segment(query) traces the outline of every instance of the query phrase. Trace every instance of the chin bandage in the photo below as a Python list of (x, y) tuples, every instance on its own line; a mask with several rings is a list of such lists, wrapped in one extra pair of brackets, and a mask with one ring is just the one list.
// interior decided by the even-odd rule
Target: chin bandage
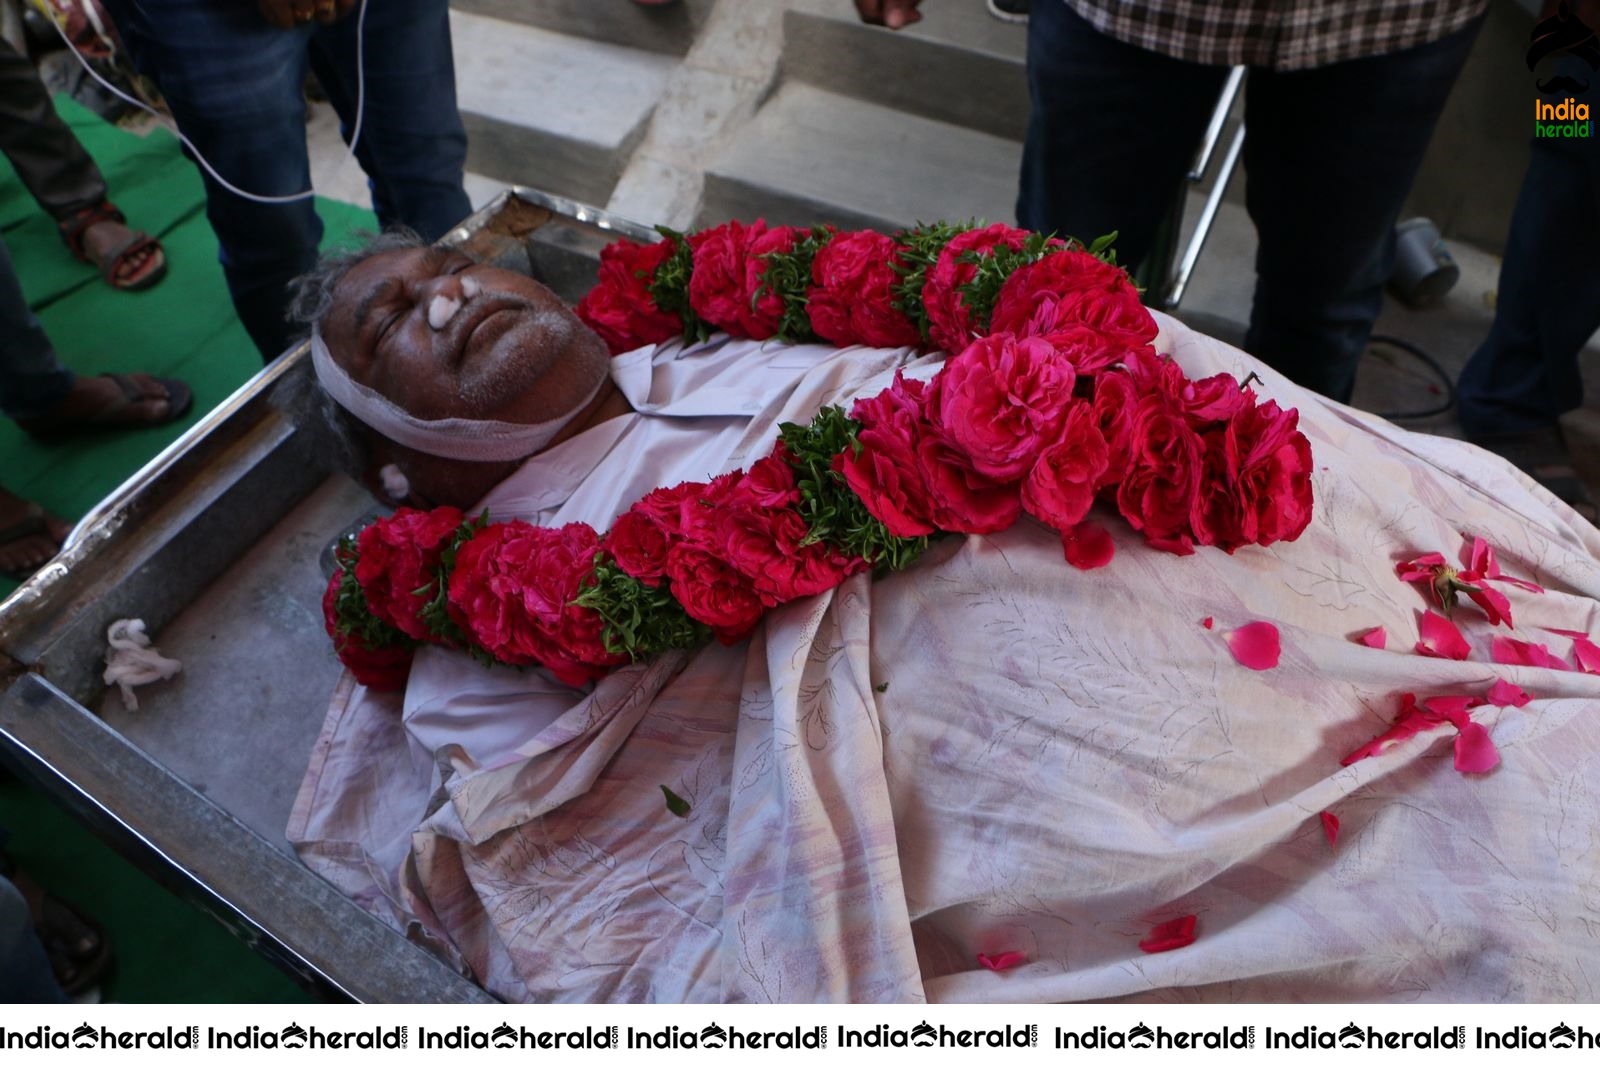
[(459, 418), (426, 420), (417, 418), (368, 386), (356, 382), (334, 361), (319, 331), (314, 330), (311, 338), (312, 364), (319, 382), (333, 400), (362, 423), (393, 442), (425, 454), (448, 459), (479, 462), (498, 462), (525, 458), (543, 449), (577, 413), (597, 396), (606, 379), (602, 377), (572, 411), (562, 417), (535, 424)]

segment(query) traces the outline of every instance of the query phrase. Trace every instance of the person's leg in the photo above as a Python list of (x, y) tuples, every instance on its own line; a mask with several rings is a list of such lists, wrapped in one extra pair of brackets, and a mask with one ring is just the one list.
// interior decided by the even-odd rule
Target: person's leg
[(1389, 55), (1352, 60), (1312, 70), (1288, 72), (1252, 70), (1247, 85), (1245, 160), (1248, 210), (1258, 229), (1257, 281), (1246, 349), (1294, 380), (1341, 402), (1349, 399), (1359, 361), (1381, 307), (1383, 288), (1393, 267), (1393, 230), (1441, 111), (1478, 30), (1480, 20), (1438, 41)]
[(106, 199), (106, 183), (94, 162), (59, 116), (31, 61), (0, 37), (0, 150), (11, 162), (20, 179), (42, 208), (58, 220), (67, 218)]
[(61, 363), (41, 325), (27, 303), (4, 242), (0, 240), (0, 413), (13, 418), (33, 417), (52, 411), (72, 392), (75, 380), (73, 372)]
[[(1509, 230), (1499, 282), (1495, 317), (1489, 333), (1460, 376), (1459, 419), (1469, 438), (1554, 427), (1558, 416), (1581, 405), (1583, 393), (1577, 362), (1579, 351), (1600, 326), (1600, 137), (1581, 138), (1534, 138), (1528, 167)], [(1600, 110), (1600, 86), (1593, 86), (1579, 97), (1589, 103), (1591, 115)]]
[[(248, 192), (268, 196), (293, 195), (311, 188), (302, 89), (310, 29), (280, 30), (267, 23), (253, 3), (218, 3), (214, 0), (162, 0), (161, 4), (106, 0), (138, 67), (158, 83), (182, 132), (227, 181)], [(207, 194), (207, 214), (220, 244), (220, 258), (238, 316), (266, 361), (280, 355), (294, 336), (284, 317), (289, 281), (313, 266), (323, 227), (309, 199), (264, 205), (229, 192), (202, 168)]]
[(1187, 63), (1125, 44), (1101, 33), (1070, 10), (1064, 0), (1046, 0), (1033, 6), (1028, 29), (1028, 76), (1032, 106), (1022, 164), (1016, 217), (1023, 228), (1089, 239), (1116, 229), (1119, 261), (1131, 269), (1144, 259), (1185, 175), (1227, 74), (1226, 68)]
[(59, 1003), (66, 1000), (55, 980), (43, 948), (36, 933), (28, 905), (22, 895), (8, 879), (0, 876), (0, 1003)]
[[(370, 179), (376, 213), (382, 226), (406, 225), (428, 240), (436, 240), (472, 211), (463, 186), (467, 139), (457, 106), (450, 30), (446, 0), (368, 0), (363, 39), (365, 105), (357, 155)], [(357, 104), (356, 52), (358, 13), (353, 11), (338, 22), (318, 30), (312, 41), (312, 66), (341, 117), (346, 138), (351, 135)]]

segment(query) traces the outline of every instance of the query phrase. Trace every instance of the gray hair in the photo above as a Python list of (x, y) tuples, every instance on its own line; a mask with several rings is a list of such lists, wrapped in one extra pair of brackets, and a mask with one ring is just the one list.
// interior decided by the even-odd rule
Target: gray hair
[(315, 268), (292, 280), (290, 299), (285, 318), (309, 329), (321, 323), (331, 309), (337, 285), (352, 268), (374, 255), (391, 251), (427, 247), (428, 243), (414, 231), (402, 226), (394, 226), (378, 234), (361, 234), (365, 241), (360, 247), (328, 253), (320, 257)]

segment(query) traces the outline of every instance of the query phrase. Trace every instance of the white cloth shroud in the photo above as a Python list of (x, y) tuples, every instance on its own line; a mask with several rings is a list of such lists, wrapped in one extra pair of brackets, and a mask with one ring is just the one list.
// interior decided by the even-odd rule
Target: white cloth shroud
[[(1545, 627), (1600, 633), (1600, 533), (1509, 465), (1465, 443), (1408, 432), (1295, 387), (1251, 357), (1162, 317), (1159, 342), (1191, 376), (1260, 374), (1259, 392), (1299, 412), (1314, 451), (1315, 519), (1297, 542), (1180, 557), (1156, 551), (1104, 504), (1090, 514), (1111, 532), (1116, 558), (1092, 573), (1066, 566), (1059, 536), (1026, 518), (999, 536), (945, 539), (908, 570), (873, 582), (867, 575), (772, 612), (747, 642), (622, 668), (584, 693), (530, 671), (486, 670), (461, 653), (424, 648), (402, 695), (338, 687), (287, 831), (304, 861), (396, 928), (433, 942), (502, 998), (539, 1001), (1003, 1001), (1600, 1001), (1600, 676), (1491, 662), (1491, 628), (1469, 604), (1455, 615), (1474, 652), (1467, 662), (1426, 658), (1413, 652), (1424, 593), (1395, 577), (1395, 563), (1434, 550), (1453, 560), (1474, 535), (1495, 544), (1504, 571), (1545, 585), (1544, 596), (1511, 591), (1518, 637), (1571, 659), (1570, 643)], [(778, 424), (889, 386), (895, 367), (926, 379), (940, 363), (911, 353), (725, 343), (624, 354), (613, 372), (641, 413), (609, 421), (533, 459), (485, 500), (493, 517), (606, 526), (646, 490), (747, 465), (770, 449)], [(1474, 709), (1502, 756), (1492, 774), (1465, 776), (1452, 769), (1450, 730), (1430, 731), (1347, 768), (1339, 760), (1387, 728), (1400, 695), (1482, 694), (1499, 677), (1534, 695), (1528, 706)], [(1225, 633), (1255, 619), (1278, 625), (1284, 650), (1277, 669), (1247, 671), (1227, 651)], [(1183, 949), (1147, 956), (1136, 946), (1156, 922), (1198, 914), (1198, 939)], [(1014, 950), (1027, 962), (997, 975), (974, 960)], [(661, 784), (691, 803), (687, 819), (665, 811)], [(1317, 816), (1327, 810), (1343, 821), (1337, 845), (1329, 845)], [(1355, 638), (1381, 624), (1389, 648), (1369, 649)]]

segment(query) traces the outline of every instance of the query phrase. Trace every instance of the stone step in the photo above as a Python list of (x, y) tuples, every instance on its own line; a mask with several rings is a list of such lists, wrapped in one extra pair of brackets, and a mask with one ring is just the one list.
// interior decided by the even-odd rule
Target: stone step
[(1018, 142), (788, 81), (708, 166), (698, 224), (765, 217), (769, 223), (802, 224), (825, 222), (848, 228), (870, 227), (888, 231), (923, 221), (976, 218), (1012, 222), (1021, 149)]
[(605, 203), (642, 134), (678, 60), (659, 53), (566, 36), (520, 23), (452, 10), (451, 29), (456, 60), (458, 100), (469, 139), (468, 169), (489, 178), (528, 185), (592, 203)]
[(1025, 68), (1026, 26), (1003, 23), (988, 15), (982, 2), (926, 4), (922, 21), (897, 32), (861, 23), (851, 0), (792, 0), (784, 18), (782, 77), (924, 117), (1021, 141), (1030, 111)]
[(451, 0), (452, 10), (511, 21), (557, 33), (654, 52), (681, 56), (687, 51), (710, 12), (715, 0), (681, 0), (659, 5), (643, 5), (625, 0)]

